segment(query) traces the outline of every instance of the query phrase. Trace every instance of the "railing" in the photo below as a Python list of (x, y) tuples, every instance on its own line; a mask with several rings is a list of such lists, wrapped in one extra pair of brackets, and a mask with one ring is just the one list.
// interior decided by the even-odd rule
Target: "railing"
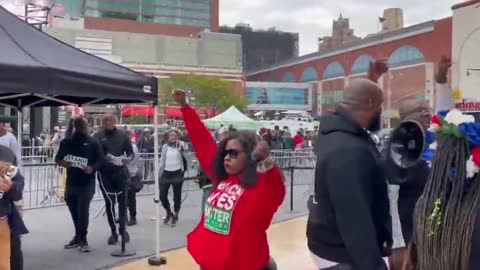
[[(31, 209), (55, 206), (64, 204), (64, 192), (66, 177), (65, 169), (56, 166), (53, 162), (53, 157), (43, 157), (39, 158), (35, 155), (28, 159), (23, 159), (30, 162), (24, 162), (22, 168), (22, 172), (25, 177), (25, 185), (23, 203), (25, 209)], [(289, 179), (290, 199), (290, 210), (293, 211), (293, 206), (294, 186), (303, 185), (311, 186), (313, 181), (313, 173), (315, 166), (316, 159), (310, 148), (295, 151), (272, 151), (271, 156), (283, 172), (286, 179)], [(154, 158), (154, 154), (141, 154), (139, 162), (139, 166), (142, 177), (144, 188), (139, 192), (138, 196), (154, 194), (155, 189), (154, 184), (154, 169), (153, 171)], [(185, 200), (191, 191), (199, 190), (198, 184), (193, 180), (196, 180), (199, 165), (193, 152), (188, 152), (187, 157), (188, 169), (185, 174), (185, 182), (183, 188), (182, 199)], [(96, 181), (96, 193), (93, 200), (99, 200), (103, 199), (99, 188), (98, 181)], [(305, 196), (309, 195), (310, 189), (303, 195)]]
[(45, 146), (47, 147), (39, 146), (23, 146), (21, 149), (22, 158), (22, 162), (23, 164), (42, 163), (46, 163), (53, 162), (54, 160), (54, 154), (55, 156), (54, 148), (51, 146)]

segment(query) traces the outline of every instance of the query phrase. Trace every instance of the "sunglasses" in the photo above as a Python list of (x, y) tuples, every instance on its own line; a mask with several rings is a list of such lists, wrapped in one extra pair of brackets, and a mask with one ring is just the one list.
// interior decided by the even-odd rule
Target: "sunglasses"
[(228, 155), (230, 158), (235, 159), (236, 159), (241, 152), (245, 152), (244, 151), (235, 149), (225, 149), (224, 153), (226, 157)]

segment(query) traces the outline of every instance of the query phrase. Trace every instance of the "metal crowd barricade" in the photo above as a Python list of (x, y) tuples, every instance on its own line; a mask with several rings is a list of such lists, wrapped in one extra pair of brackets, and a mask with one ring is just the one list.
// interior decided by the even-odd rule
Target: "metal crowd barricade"
[(275, 160), (277, 165), (283, 172), (285, 178), (290, 180), (289, 186), (290, 206), (290, 211), (294, 211), (294, 186), (303, 185), (309, 186), (309, 189), (303, 194), (305, 198), (311, 194), (314, 180), (314, 172), (316, 164), (316, 157), (311, 148), (306, 148), (304, 149), (299, 149), (294, 151), (276, 150), (271, 152), (271, 157)]
[[(23, 201), (25, 209), (30, 209), (61, 205), (64, 204), (64, 192), (66, 177), (65, 169), (56, 166), (53, 161), (53, 148), (47, 150), (45, 155), (31, 155), (40, 149), (32, 147), (23, 147), (24, 153), (28, 152), (30, 155), (26, 156), (21, 169), (22, 173), (25, 177), (25, 182), (24, 197)], [(290, 209), (293, 210), (293, 190), (295, 185), (306, 185), (310, 186), (313, 181), (313, 171), (315, 167), (316, 159), (311, 149), (301, 149), (296, 151), (272, 151), (271, 156), (283, 172), (286, 179), (290, 179)], [(141, 153), (139, 161), (139, 167), (144, 185), (144, 188), (137, 194), (140, 196), (151, 195), (155, 192), (153, 166), (154, 154), (146, 153)], [(185, 174), (185, 179), (182, 196), (183, 201), (187, 199), (190, 192), (199, 190), (199, 186), (196, 182), (198, 173), (199, 163), (196, 158), (194, 152), (186, 152), (188, 168)], [(98, 182), (96, 180), (96, 192), (94, 200), (103, 200)]]
[(26, 164), (30, 164), (34, 163), (39, 164), (46, 163), (50, 163), (54, 162), (54, 148), (50, 146), (22, 146), (21, 150), (22, 158), (22, 163)]

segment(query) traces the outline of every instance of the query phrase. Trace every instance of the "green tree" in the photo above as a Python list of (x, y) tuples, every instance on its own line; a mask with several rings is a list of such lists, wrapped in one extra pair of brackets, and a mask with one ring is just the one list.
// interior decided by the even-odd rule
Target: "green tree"
[(173, 100), (171, 96), (171, 90), (174, 88), (178, 88), (186, 90), (191, 89), (193, 90), (193, 105), (212, 109), (216, 112), (222, 111), (233, 105), (242, 111), (247, 105), (245, 97), (236, 94), (232, 83), (221, 78), (213, 76), (208, 76), (193, 74), (183, 74), (179, 75), (173, 75), (167, 79), (159, 79), (159, 92), (160, 104), (168, 105), (173, 103)]

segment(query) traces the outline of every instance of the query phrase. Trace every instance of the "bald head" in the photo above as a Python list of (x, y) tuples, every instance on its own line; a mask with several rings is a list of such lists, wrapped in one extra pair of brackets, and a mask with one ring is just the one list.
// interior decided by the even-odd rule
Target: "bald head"
[(362, 78), (353, 80), (345, 89), (343, 93), (343, 104), (351, 106), (353, 109), (357, 109), (361, 110), (368, 109), (368, 105), (374, 103), (382, 104), (383, 100), (383, 92), (381, 88), (375, 83), (367, 79)]
[(345, 88), (341, 105), (350, 112), (352, 117), (364, 128), (372, 132), (378, 131), (381, 127), (381, 122), (383, 98), (383, 90), (375, 83), (366, 79), (355, 79)]
[(104, 115), (103, 120), (103, 125), (104, 129), (108, 130), (112, 130), (115, 129), (116, 121), (115, 115), (108, 113)]

